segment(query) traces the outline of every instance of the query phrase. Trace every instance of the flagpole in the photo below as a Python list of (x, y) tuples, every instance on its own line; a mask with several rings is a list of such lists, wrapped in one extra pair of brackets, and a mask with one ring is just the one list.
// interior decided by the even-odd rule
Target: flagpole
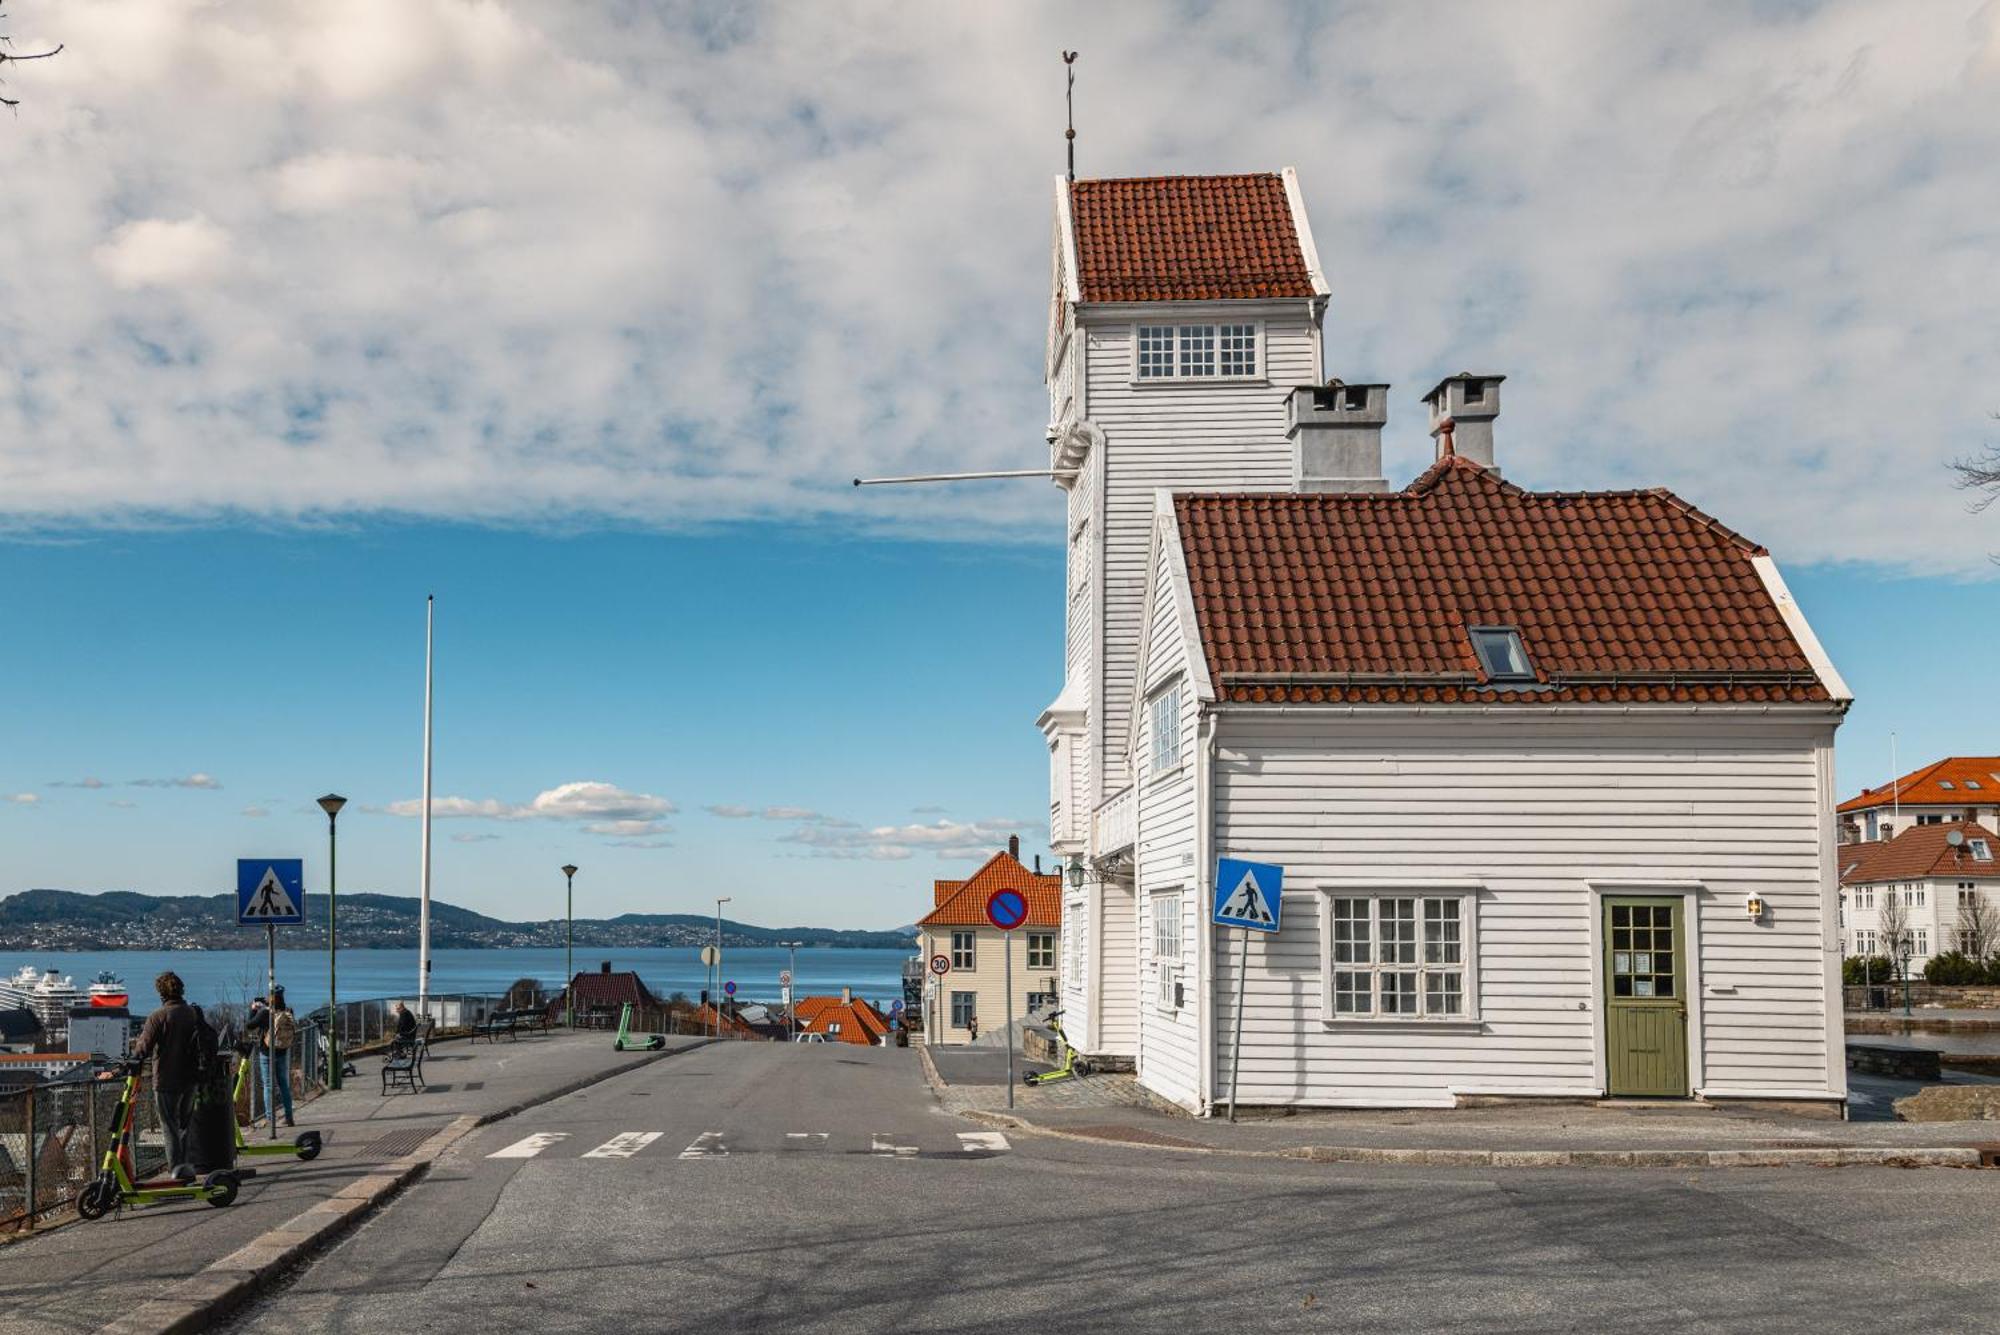
[(426, 595), (426, 639), (423, 750), (419, 946), (418, 1015), (428, 1021), (428, 986), (430, 970), (430, 936), (433, 732), (432, 728), (434, 616), (434, 596)]

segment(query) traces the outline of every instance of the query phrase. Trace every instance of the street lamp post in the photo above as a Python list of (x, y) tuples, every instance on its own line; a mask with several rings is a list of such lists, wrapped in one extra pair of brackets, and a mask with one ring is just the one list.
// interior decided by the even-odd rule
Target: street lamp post
[(717, 897), (715, 946), (716, 950), (714, 989), (711, 995), (711, 1000), (715, 1010), (715, 1036), (719, 1038), (721, 1034), (721, 1010), (723, 979), (722, 956), (722, 906), (731, 901), (733, 897)]
[(328, 1089), (335, 1090), (342, 1089), (342, 1060), (338, 1045), (337, 958), (337, 856), (336, 819), (346, 800), (340, 795), (329, 793), (316, 801), (328, 818), (329, 856), (328, 883), (328, 961), (329, 983), (326, 1040), (328, 1056)]
[(1912, 1014), (1911, 1001), (1910, 962), (1914, 952), (1913, 933), (1907, 929), (1901, 934), (1897, 947), (1901, 965), (1905, 1018), (1909, 1018)]
[(797, 1033), (796, 1006), (797, 983), (796, 962), (796, 950), (802, 943), (795, 941), (783, 943), (788, 948), (789, 956), (788, 976), (791, 980), (786, 987), (786, 999), (788, 1015), (788, 1037)]
[(566, 864), (561, 869), (566, 879), (566, 971), (565, 994), (565, 1025), (574, 1031), (574, 985), (576, 976), (573, 965), (573, 878), (578, 869), (574, 864)]

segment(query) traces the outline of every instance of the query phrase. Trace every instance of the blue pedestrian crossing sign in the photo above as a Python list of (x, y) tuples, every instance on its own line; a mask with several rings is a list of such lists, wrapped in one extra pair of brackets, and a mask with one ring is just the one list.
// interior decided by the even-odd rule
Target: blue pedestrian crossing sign
[(1217, 863), (1213, 924), (1275, 933), (1279, 930), (1283, 868), (1277, 865), (1222, 858)]
[(302, 923), (304, 901), (302, 859), (238, 859), (238, 887), (239, 923), (247, 925), (296, 925)]

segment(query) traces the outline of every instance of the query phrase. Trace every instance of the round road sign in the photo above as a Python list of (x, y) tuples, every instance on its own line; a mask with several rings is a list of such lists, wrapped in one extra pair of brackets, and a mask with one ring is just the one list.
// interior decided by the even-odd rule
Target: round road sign
[(993, 926), (1004, 931), (1014, 931), (1026, 921), (1028, 909), (1024, 893), (1015, 889), (1003, 888), (993, 892), (987, 901), (985, 908), (986, 917)]
[(707, 945), (701, 948), (699, 957), (703, 965), (713, 967), (719, 958), (719, 953), (716, 947), (712, 945)]
[(790, 987), (793, 980), (790, 970), (781, 970), (778, 976), (778, 982), (781, 987)]
[(942, 953), (931, 956), (929, 963), (930, 970), (934, 975), (942, 976), (948, 973), (952, 967), (950, 959)]
[(727, 981), (724, 986), (724, 990), (726, 994), (733, 997), (737, 990), (737, 985), (732, 981)]
[(903, 1013), (905, 1009), (905, 1002), (898, 1000), (892, 1003), (890, 1010), (892, 1015), (899, 1015)]

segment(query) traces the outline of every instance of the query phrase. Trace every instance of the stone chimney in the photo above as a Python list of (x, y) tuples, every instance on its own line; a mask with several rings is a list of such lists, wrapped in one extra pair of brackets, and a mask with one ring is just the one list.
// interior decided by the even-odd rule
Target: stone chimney
[(1008, 851), (1011, 858), (1018, 861), (1019, 849), (1019, 839), (1018, 835), (1010, 835), (1008, 843)]
[(1347, 384), (1335, 378), (1323, 386), (1294, 387), (1287, 403), (1287, 438), (1292, 447), (1293, 490), (1303, 493), (1348, 492), (1385, 492), (1390, 488), (1382, 473), (1382, 432), (1387, 418), (1387, 384)]
[(841, 991), (841, 1000), (844, 1004), (852, 1001), (851, 987), (844, 986)]
[(1445, 378), (1423, 398), (1429, 410), (1429, 432), (1437, 443), (1438, 457), (1444, 457), (1448, 438), (1451, 452), (1498, 473), (1495, 457), (1493, 423), (1499, 412), (1499, 387), (1505, 376), (1462, 373)]

